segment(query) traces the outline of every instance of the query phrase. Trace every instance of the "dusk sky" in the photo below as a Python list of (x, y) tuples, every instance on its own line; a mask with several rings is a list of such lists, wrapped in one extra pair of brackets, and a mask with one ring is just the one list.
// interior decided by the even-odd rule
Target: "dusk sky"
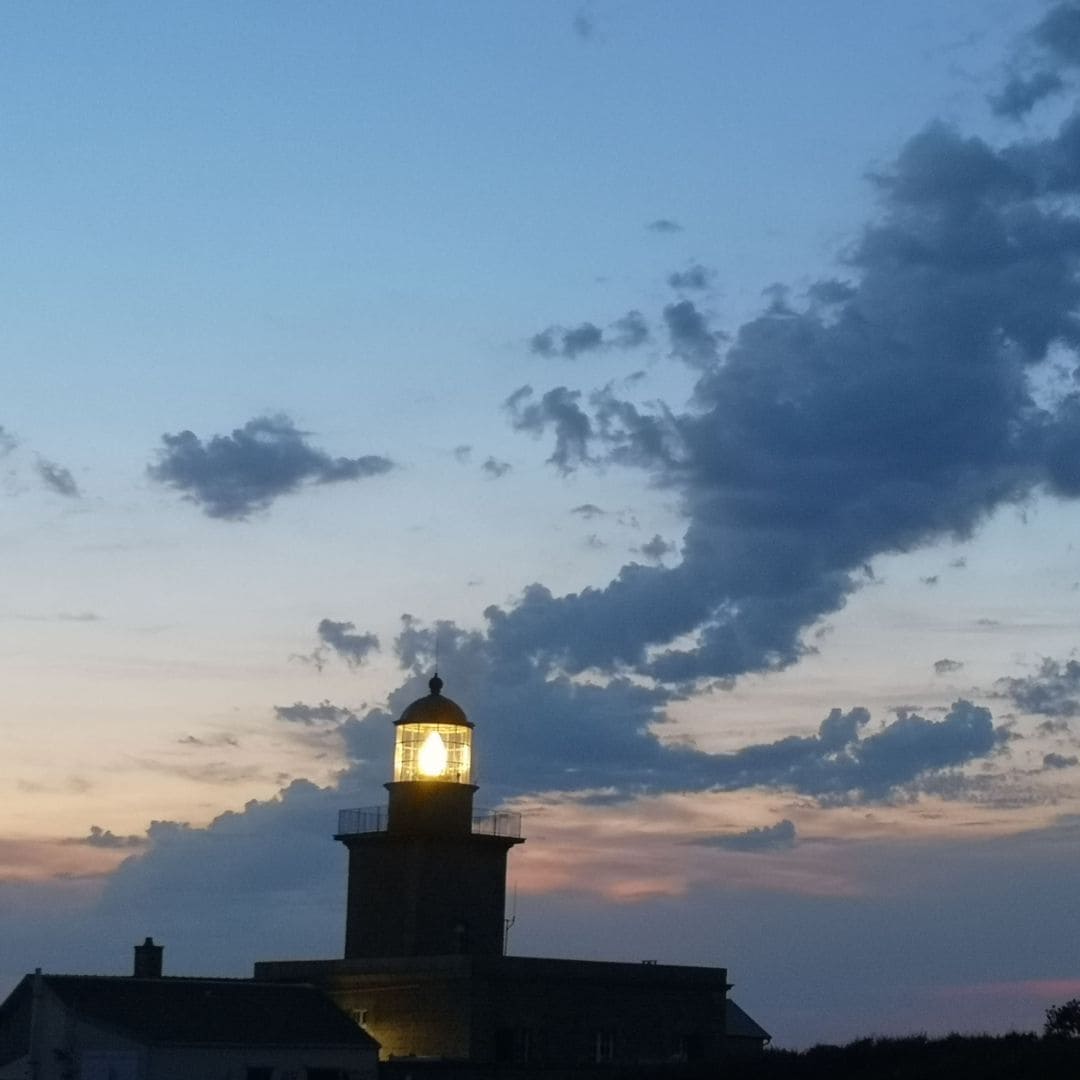
[(391, 723), (435, 669), (474, 722), (480, 805), (520, 809), (528, 842), (511, 854), (512, 953), (728, 966), (734, 998), (786, 1047), (880, 1033), (1038, 1029), (1047, 1006), (1080, 995), (1080, 550), (1080, 4), (1027, 0), (696, 0), (90, 4), (27, 0), (0, 5), (0, 351), (1, 582), (0, 996), (27, 971), (126, 972), (133, 943), (153, 934), (172, 974), (249, 975), (254, 960), (342, 955), (346, 851), (332, 840), (338, 809), (380, 803), (390, 771)]

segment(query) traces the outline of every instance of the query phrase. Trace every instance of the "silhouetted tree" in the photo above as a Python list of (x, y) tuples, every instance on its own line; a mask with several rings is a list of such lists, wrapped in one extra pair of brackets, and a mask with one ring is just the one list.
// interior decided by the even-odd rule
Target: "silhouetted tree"
[(1074, 1038), (1080, 1037), (1080, 1000), (1075, 998), (1063, 1004), (1050, 1007), (1046, 1012), (1044, 1031), (1044, 1036), (1060, 1036)]

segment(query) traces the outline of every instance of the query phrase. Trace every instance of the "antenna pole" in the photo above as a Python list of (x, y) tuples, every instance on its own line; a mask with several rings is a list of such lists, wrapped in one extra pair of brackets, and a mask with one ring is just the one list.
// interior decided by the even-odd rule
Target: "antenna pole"
[(504, 955), (508, 955), (510, 931), (516, 921), (517, 893), (517, 886), (515, 881), (512, 894), (512, 904), (510, 918), (504, 918)]

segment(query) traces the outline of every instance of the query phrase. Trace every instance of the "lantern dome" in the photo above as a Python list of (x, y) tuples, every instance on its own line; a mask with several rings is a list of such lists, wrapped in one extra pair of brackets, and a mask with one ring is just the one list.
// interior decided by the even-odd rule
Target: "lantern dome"
[(436, 781), (464, 785), (471, 785), (472, 747), (472, 725), (459, 705), (441, 694), (443, 683), (436, 673), (429, 682), (430, 694), (410, 704), (395, 723), (394, 782)]
[(429, 681), (430, 694), (416, 700), (406, 707), (395, 725), (418, 723), (461, 726), (471, 728), (475, 726), (468, 720), (464, 711), (457, 703), (442, 695), (443, 680), (436, 673)]

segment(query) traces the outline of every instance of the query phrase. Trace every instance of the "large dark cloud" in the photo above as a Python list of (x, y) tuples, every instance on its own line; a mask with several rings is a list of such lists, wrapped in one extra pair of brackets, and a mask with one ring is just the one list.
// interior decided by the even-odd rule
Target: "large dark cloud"
[(242, 520), (270, 506), (274, 500), (307, 484), (325, 484), (356, 480), (385, 473), (393, 467), (391, 460), (376, 454), (356, 458), (332, 457), (307, 442), (308, 433), (298, 430), (286, 415), (256, 417), (228, 435), (214, 436), (205, 443), (190, 431), (164, 435), (158, 462), (147, 467), (152, 479), (181, 491), (185, 498), (199, 505), (207, 516), (227, 520)]
[(680, 496), (687, 520), (681, 563), (669, 569), (628, 564), (608, 586), (559, 597), (534, 584), (515, 606), (491, 614), (491, 632), (501, 652), (519, 651), (568, 671), (629, 669), (668, 682), (765, 671), (793, 663), (804, 653), (803, 631), (844, 604), (874, 556), (911, 550), (944, 537), (968, 537), (994, 510), (1046, 490), (1068, 499), (1080, 494), (1080, 394), (1071, 380), (1055, 378), (1050, 361), (1073, 355), (1080, 338), (1079, 299), (1080, 222), (1068, 199), (1080, 193), (1080, 117), (1049, 137), (998, 147), (935, 123), (908, 142), (892, 165), (874, 177), (882, 211), (850, 253), (844, 289), (830, 289), (827, 307), (814, 295), (804, 311), (777, 300), (726, 342), (688, 299), (663, 311), (675, 353), (701, 371), (687, 408), (664, 412), (560, 386), (557, 401), (574, 405), (572, 443), (565, 415), (539, 406), (517, 418), (519, 427), (556, 432), (555, 463), (562, 469), (612, 462), (636, 466)]

